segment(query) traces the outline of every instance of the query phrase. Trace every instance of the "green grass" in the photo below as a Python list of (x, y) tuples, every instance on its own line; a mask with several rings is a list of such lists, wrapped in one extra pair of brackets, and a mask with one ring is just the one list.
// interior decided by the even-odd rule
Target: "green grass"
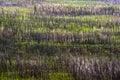
[(18, 10), (19, 11), (23, 13), (27, 13), (32, 11), (34, 9), (32, 8), (19, 7), (13, 6), (15, 7), (11, 6), (13, 7), (7, 6), (0, 6), (0, 10), (4, 10), (5, 12), (14, 13), (14, 11)]
[(51, 72), (50, 74), (49, 72), (50, 78), (50, 80), (74, 80), (74, 78), (73, 78), (68, 74), (70, 73), (62, 72)]
[[(44, 78), (49, 75), (50, 80), (75, 80), (70, 74), (67, 67), (64, 62), (63, 63), (61, 59), (67, 60), (68, 58), (70, 59), (75, 57), (71, 55), (76, 55), (75, 59), (77, 57), (81, 58), (81, 60), (86, 58), (91, 59), (97, 56), (99, 58), (109, 58), (109, 53), (115, 54), (111, 57), (113, 58), (117, 58), (114, 56), (119, 53), (120, 45), (118, 44), (114, 44), (114, 42), (120, 43), (120, 36), (110, 36), (108, 39), (110, 38), (111, 42), (110, 44), (106, 42), (105, 44), (103, 43), (88, 43), (84, 41), (88, 39), (88, 38), (82, 38), (84, 39), (78, 41), (74, 38), (67, 42), (67, 40), (65, 41), (62, 40), (57, 42), (57, 39), (50, 39), (55, 41), (53, 41), (45, 40), (47, 35), (48, 37), (50, 32), (52, 34), (60, 33), (63, 35), (67, 33), (73, 33), (78, 34), (79, 32), (83, 33), (84, 32), (98, 32), (98, 35), (104, 36), (101, 31), (112, 32), (120, 32), (120, 25), (115, 25), (112, 21), (117, 20), (119, 21), (120, 19), (119, 17), (117, 17), (110, 15), (95, 15), (75, 16), (51, 16), (45, 15), (47, 16), (43, 16), (37, 15), (39, 16), (33, 15), (32, 16), (28, 15), (34, 11), (34, 8), (14, 7), (12, 7), (0, 6), (0, 27), (1, 33), (7, 26), (8, 28), (9, 26), (8, 31), (6, 29), (6, 35), (10, 32), (9, 28), (11, 29), (14, 28), (18, 30), (15, 34), (15, 36), (13, 32), (13, 36), (7, 36), (9, 37), (4, 36), (0, 36), (0, 45), (0, 49), (4, 51), (2, 52), (9, 53), (10, 55), (14, 55), (10, 58), (11, 62), (10, 69), (14, 68), (14, 66), (17, 62), (17, 55), (16, 52), (23, 52), (24, 57), (18, 57), (25, 62), (25, 63), (30, 60), (34, 62), (35, 61), (40, 60), (40, 63), (47, 65), (49, 72), (43, 71), (42, 77), (37, 79), (36, 79), (28, 74), (28, 78), (22, 78), (20, 77), (18, 72), (11, 71), (5, 72), (1, 72), (0, 76), (0, 80), (45, 80)], [(71, 0), (68, 3), (67, 7), (74, 7), (73, 9), (78, 7), (78, 8), (82, 7), (87, 8), (84, 4), (102, 4), (102, 2), (92, 1), (79, 1), (77, 4), (75, 1)], [(100, 40), (95, 37), (89, 38), (90, 40), (91, 42), (96, 40), (96, 42)], [(37, 36), (38, 38), (42, 36), (43, 41), (40, 41), (33, 38)], [(34, 32), (30, 34), (35, 34), (35, 36), (31, 36), (28, 34), (30, 30)], [(18, 16), (14, 16), (14, 11), (17, 10), (19, 11), (15, 13)], [(6, 14), (2, 15), (2, 13), (2, 8)], [(118, 6), (112, 6), (112, 8), (118, 8)], [(110, 23), (110, 20), (112, 24), (106, 24), (107, 22)], [(51, 66), (55, 65), (55, 69)], [(63, 2), (65, 1), (61, 0), (61, 4)], [(12, 51), (16, 54), (16, 55), (13, 54), (12, 53)], [(40, 36), (39, 37), (39, 32), (41, 32)], [(27, 35), (23, 33), (27, 32)], [(102, 38), (101, 41), (105, 41)], [(38, 36), (36, 33), (38, 32)], [(73, 4), (73, 6), (70, 5)], [(66, 7), (65, 4), (64, 7)], [(6, 45), (3, 44), (6, 43)], [(46, 33), (41, 33), (44, 32)], [(48, 55), (46, 54), (49, 53)], [(4, 64), (3, 67), (4, 69)], [(62, 64), (62, 69), (61, 67)]]

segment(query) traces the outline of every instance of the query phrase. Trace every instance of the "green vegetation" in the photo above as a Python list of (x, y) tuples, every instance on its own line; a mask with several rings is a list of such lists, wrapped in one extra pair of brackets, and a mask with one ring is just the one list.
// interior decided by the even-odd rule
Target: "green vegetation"
[(35, 2), (28, 3), (27, 0), (22, 1), (28, 5), (21, 6), (19, 1), (19, 6), (0, 6), (0, 80), (90, 80), (120, 80), (120, 44), (120, 18), (119, 5), (106, 5), (101, 2), (94, 1), (88, 4), (89, 1), (78, 1), (78, 5), (72, 1), (68, 3), (62, 2), (63, 3), (53, 1), (47, 2), (48, 1), (39, 2), (39, 4)]

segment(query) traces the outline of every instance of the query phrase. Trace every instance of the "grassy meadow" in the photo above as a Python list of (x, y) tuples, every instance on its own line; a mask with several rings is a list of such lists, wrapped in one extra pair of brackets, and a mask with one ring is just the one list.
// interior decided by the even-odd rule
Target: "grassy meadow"
[(0, 80), (119, 80), (120, 78), (120, 20), (120, 6), (117, 4), (112, 4), (108, 2), (96, 1), (79, 1), (77, 2), (72, 0), (67, 2), (68, 1), (33, 1), (29, 1), (25, 0), (18, 3), (14, 0), (12, 0), (10, 4), (1, 1), (0, 4)]

